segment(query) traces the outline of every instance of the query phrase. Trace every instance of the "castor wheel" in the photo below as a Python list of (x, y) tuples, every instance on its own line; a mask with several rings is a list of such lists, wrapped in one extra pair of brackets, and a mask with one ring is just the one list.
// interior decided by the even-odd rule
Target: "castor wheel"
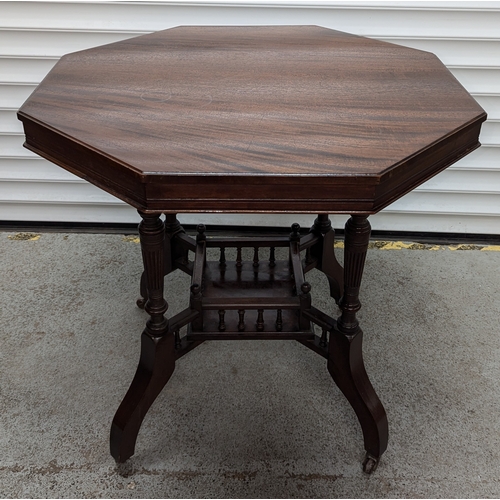
[(146, 299), (142, 298), (138, 298), (140, 299), (137, 299), (136, 304), (140, 309), (144, 309), (146, 303)]
[(363, 468), (363, 471), (368, 474), (372, 474), (376, 469), (378, 465), (379, 460), (371, 455), (367, 453), (364, 460), (362, 464)]

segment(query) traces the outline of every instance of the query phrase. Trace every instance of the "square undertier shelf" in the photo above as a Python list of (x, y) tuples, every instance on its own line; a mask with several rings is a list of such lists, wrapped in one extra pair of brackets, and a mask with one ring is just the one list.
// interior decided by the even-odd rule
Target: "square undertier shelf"
[[(241, 262), (229, 261), (223, 264), (213, 261), (207, 261), (204, 268), (203, 281), (201, 293), (201, 317), (189, 326), (187, 340), (232, 339), (236, 338), (247, 339), (284, 339), (309, 340), (314, 339), (314, 328), (311, 322), (305, 318), (301, 312), (301, 302), (295, 290), (295, 283), (288, 260), (278, 260), (272, 263), (268, 261), (261, 261), (257, 264), (246, 261)], [(191, 307), (197, 308), (193, 301)]]

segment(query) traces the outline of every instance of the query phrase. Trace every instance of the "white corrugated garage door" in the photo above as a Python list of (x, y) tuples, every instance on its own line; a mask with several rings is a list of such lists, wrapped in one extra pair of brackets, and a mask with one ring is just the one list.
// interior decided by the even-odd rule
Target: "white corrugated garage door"
[[(0, 221), (133, 222), (139, 219), (134, 210), (118, 200), (25, 150), (21, 125), (16, 118), (16, 111), (62, 54), (103, 44), (178, 25), (316, 24), (429, 51), (435, 52), (490, 115), (481, 135), (481, 148), (371, 219), (373, 228), (386, 230), (500, 234), (500, 2), (399, 2), (272, 1), (248, 0), (244, 2), (220, 1), (137, 2), (0, 2)], [(288, 224), (296, 220), (306, 226), (312, 221), (310, 216), (211, 216), (201, 216), (204, 222), (233, 224), (266, 225)], [(180, 218), (187, 223), (197, 222), (200, 217), (187, 215)], [(334, 218), (335, 226), (341, 227), (346, 217)]]

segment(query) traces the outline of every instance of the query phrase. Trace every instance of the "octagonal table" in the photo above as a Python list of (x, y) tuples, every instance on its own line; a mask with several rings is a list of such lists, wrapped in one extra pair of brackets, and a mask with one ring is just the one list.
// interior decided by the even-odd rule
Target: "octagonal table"
[[(370, 232), (368, 218), (479, 146), (478, 135), (486, 114), (433, 54), (314, 26), (272, 27), (179, 27), (63, 56), (19, 111), (29, 149), (137, 208), (143, 220), (139, 227), (144, 267), (139, 304), (150, 316), (142, 336), (140, 361), (135, 377), (114, 418), (111, 433), (111, 455), (120, 462), (132, 456), (143, 417), (172, 374), (176, 359), (206, 340), (229, 339), (295, 339), (326, 358), (329, 372), (352, 406), (361, 425), (366, 453), (364, 471), (373, 472), (387, 446), (388, 432), (386, 413), (367, 377), (362, 358), (362, 332), (355, 314), (361, 306), (358, 296)], [(207, 237), (201, 224), (196, 238), (186, 235), (175, 214), (186, 212), (271, 213), (312, 213), (318, 215), (307, 235), (294, 223), (288, 237)], [(191, 276), (189, 307), (167, 320), (163, 277), (177, 268)], [(306, 273), (316, 267), (328, 277), (331, 295), (342, 311), (337, 320), (313, 306)], [(350, 214), (345, 229), (344, 267), (338, 263), (333, 252), (334, 234), (328, 213)], [(219, 247), (220, 257), (214, 261), (206, 260), (206, 248)], [(276, 259), (275, 248), (288, 247), (288, 259)], [(242, 256), (247, 246), (254, 250), (248, 262)], [(226, 259), (226, 248), (233, 248), (234, 259)]]

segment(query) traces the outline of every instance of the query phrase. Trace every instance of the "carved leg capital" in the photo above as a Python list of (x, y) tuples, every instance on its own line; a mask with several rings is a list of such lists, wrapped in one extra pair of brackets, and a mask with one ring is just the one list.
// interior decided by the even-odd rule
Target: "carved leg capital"
[(146, 312), (151, 316), (147, 322), (145, 332), (154, 337), (163, 335), (168, 330), (168, 321), (164, 315), (168, 308), (168, 305), (163, 296), (164, 288), (164, 267), (165, 257), (164, 253), (165, 241), (165, 231), (164, 224), (160, 218), (159, 214), (146, 214), (139, 212), (143, 219), (139, 226), (139, 230), (144, 267), (145, 278), (148, 298), (145, 305)]
[(352, 335), (358, 332), (359, 328), (359, 324), (356, 315), (357, 311), (361, 308), (361, 304), (359, 300), (359, 292), (370, 235), (371, 227), (366, 216), (359, 216), (355, 215), (348, 220), (345, 226), (344, 269), (344, 292), (339, 304), (342, 314), (338, 320), (338, 327), (341, 332)]

